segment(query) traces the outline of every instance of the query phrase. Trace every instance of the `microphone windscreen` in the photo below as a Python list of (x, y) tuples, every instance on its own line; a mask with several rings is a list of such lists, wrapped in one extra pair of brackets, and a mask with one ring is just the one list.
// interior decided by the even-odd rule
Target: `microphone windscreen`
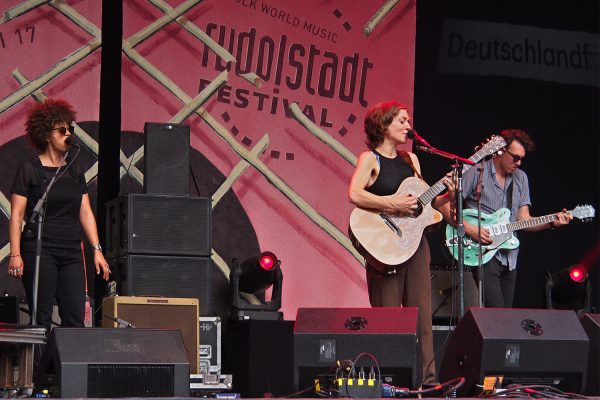
[(75, 138), (71, 136), (70, 136), (65, 139), (65, 143), (69, 146), (77, 148), (79, 147), (79, 144)]

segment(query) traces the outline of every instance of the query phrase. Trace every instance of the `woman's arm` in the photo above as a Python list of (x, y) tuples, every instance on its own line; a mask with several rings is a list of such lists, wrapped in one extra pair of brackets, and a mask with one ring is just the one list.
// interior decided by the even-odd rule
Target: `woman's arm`
[[(100, 243), (99, 241), (96, 222), (90, 203), (88, 194), (83, 194), (80, 211), (80, 223), (85, 234), (89, 242), (94, 246)], [(107, 263), (103, 255), (101, 250), (94, 249), (94, 262), (97, 275), (102, 272), (103, 279), (108, 280), (110, 271)]]
[(12, 194), (11, 199), (11, 212), (9, 224), (10, 256), (10, 258), (8, 266), (10, 275), (16, 278), (20, 278), (23, 276), (24, 268), (20, 245), (22, 228), (27, 202), (27, 198), (17, 194)]
[(409, 195), (389, 196), (379, 196), (365, 190), (368, 185), (373, 183), (376, 178), (377, 161), (373, 152), (363, 152), (359, 158), (356, 169), (351, 180), (349, 188), (349, 202), (361, 208), (381, 210), (388, 213), (399, 213), (405, 215), (411, 215), (417, 207), (415, 197)]

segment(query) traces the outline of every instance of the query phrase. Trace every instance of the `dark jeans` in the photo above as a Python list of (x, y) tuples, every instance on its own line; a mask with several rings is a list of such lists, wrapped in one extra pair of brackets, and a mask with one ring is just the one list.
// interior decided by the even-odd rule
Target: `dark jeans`
[[(499, 260), (494, 257), (487, 263), (483, 265), (483, 285), (484, 303), (485, 307), (506, 308), (511, 308), (513, 303), (514, 294), (516, 282), (516, 270), (509, 271), (508, 267), (501, 264)], [(479, 269), (473, 269), (473, 276), (479, 286)]]
[[(85, 275), (82, 252), (80, 248), (57, 248), (43, 247), (41, 256), (38, 285), (37, 312), (37, 324), (47, 328), (51, 328), (53, 307), (55, 298), (58, 304), (62, 327), (84, 327), (85, 313)], [(33, 310), (33, 295), (35, 260), (35, 243), (28, 243), (21, 248), (26, 250), (23, 253), (24, 268), (23, 283), (25, 289), (30, 310)]]

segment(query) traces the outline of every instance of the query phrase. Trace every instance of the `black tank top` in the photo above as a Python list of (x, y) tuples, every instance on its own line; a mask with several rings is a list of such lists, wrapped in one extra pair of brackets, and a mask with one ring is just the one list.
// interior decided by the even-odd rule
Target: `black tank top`
[(400, 185), (406, 178), (414, 176), (414, 172), (410, 165), (398, 154), (395, 158), (386, 158), (373, 149), (373, 152), (377, 157), (380, 168), (378, 176), (373, 184), (365, 189), (367, 191), (374, 194), (382, 196), (391, 195), (397, 192)]

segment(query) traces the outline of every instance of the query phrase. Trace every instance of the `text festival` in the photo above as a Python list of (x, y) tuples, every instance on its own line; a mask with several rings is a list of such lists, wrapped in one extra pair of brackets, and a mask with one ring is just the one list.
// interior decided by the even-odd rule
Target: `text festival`
[[(368, 58), (362, 57), (357, 53), (343, 57), (333, 52), (320, 49), (315, 44), (306, 45), (289, 41), (287, 35), (282, 34), (278, 41), (269, 36), (257, 36), (256, 28), (252, 28), (248, 31), (237, 32), (235, 28), (209, 23), (204, 31), (222, 47), (227, 49), (238, 61), (231, 64), (225, 62), (205, 45), (202, 53), (201, 64), (203, 68), (210, 66), (219, 71), (235, 69), (237, 75), (253, 72), (266, 82), (271, 82), (279, 86), (285, 85), (290, 90), (305, 90), (308, 94), (330, 99), (338, 99), (344, 102), (353, 103), (357, 100), (364, 108), (368, 103), (365, 97), (368, 73), (375, 66)], [(286, 115), (290, 116), (289, 105), (293, 101), (268, 94), (225, 85), (219, 91), (218, 101), (230, 103), (239, 108), (247, 108), (252, 101), (258, 111), (267, 111), (275, 115), (281, 103)], [(314, 122), (324, 127), (332, 127), (331, 123), (327, 121), (327, 108), (321, 108), (320, 117), (315, 117), (315, 112), (309, 104), (303, 108), (303, 113)], [(199, 86), (199, 92), (210, 82), (202, 79)], [(274, 95), (280, 91), (275, 88)]]

